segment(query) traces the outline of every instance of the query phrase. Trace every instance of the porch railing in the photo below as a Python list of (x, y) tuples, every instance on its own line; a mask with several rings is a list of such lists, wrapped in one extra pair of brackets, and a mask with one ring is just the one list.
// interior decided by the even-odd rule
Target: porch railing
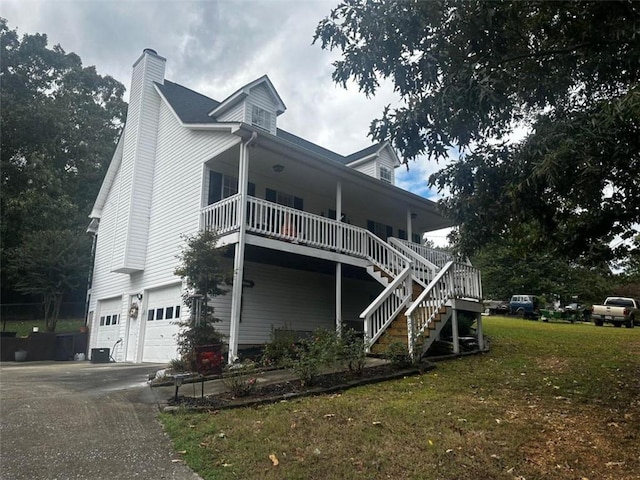
[[(298, 244), (330, 250), (349, 255), (368, 259), (379, 268), (394, 278), (403, 270), (410, 261), (406, 256), (390, 247), (388, 244), (365, 229), (324, 217), (253, 197), (247, 197), (247, 231), (253, 233)], [(239, 211), (240, 195), (237, 194), (202, 209), (202, 224), (204, 229), (214, 229), (222, 235), (239, 229)]]

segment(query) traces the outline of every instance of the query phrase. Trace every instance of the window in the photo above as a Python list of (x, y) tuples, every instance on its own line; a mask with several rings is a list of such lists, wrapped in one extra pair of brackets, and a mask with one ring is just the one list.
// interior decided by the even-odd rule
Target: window
[(422, 244), (422, 238), (420, 234), (415, 233), (413, 234), (412, 235), (412, 242), (418, 244)]
[(392, 184), (393, 183), (392, 170), (389, 168), (385, 166), (380, 166), (379, 169), (379, 174), (380, 180), (381, 180), (387, 183)]
[(370, 220), (367, 220), (367, 228), (368, 230), (384, 240), (388, 238), (393, 236), (393, 229), (391, 226)]
[(163, 318), (164, 308), (158, 308), (156, 311), (156, 320), (162, 320)]
[(148, 315), (147, 319), (148, 321), (152, 321), (154, 320), (154, 316), (155, 310), (153, 309), (149, 309), (148, 311)]
[(106, 318), (105, 325), (111, 325), (111, 315), (107, 315)]
[(271, 113), (257, 106), (253, 105), (252, 110), (251, 124), (265, 130), (270, 131), (271, 129)]
[(166, 307), (165, 312), (165, 318), (168, 319), (172, 319), (173, 317), (173, 307)]
[[(219, 172), (209, 171), (208, 206), (223, 199), (238, 193), (238, 178), (231, 175), (223, 174)], [(248, 182), (248, 194), (251, 196), (255, 196), (255, 184)]]
[(105, 318), (106, 317), (102, 316), (100, 318), (100, 326), (104, 326), (105, 324)]
[(112, 325), (116, 325), (119, 324), (119, 315), (117, 314), (112, 316)]
[(176, 306), (175, 309), (175, 318), (180, 318), (180, 306)]
[(268, 201), (276, 203), (282, 205), (292, 207), (298, 210), (303, 210), (303, 199), (284, 192), (274, 190), (267, 188), (265, 198)]

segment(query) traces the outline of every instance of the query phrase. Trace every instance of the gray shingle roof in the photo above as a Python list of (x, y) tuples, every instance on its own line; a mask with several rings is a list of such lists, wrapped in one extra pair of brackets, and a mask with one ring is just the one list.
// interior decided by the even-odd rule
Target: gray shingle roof
[[(212, 124), (218, 122), (207, 114), (221, 104), (219, 102), (173, 82), (165, 80), (164, 84), (156, 84), (159, 90), (169, 103), (182, 122), (189, 124)], [(374, 152), (380, 148), (380, 144), (373, 145), (346, 157), (304, 139), (281, 129), (277, 129), (276, 136), (297, 146), (324, 157), (329, 160), (338, 162), (345, 165)]]
[(219, 105), (219, 102), (180, 85), (169, 81), (165, 80), (164, 84), (156, 84), (162, 94), (167, 100), (175, 112), (184, 123), (216, 123), (215, 119), (208, 116), (208, 113)]

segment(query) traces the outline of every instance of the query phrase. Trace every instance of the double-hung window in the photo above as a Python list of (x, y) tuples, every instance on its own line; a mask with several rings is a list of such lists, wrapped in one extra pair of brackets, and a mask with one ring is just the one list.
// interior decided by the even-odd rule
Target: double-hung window
[(266, 110), (259, 107), (255, 105), (252, 106), (251, 124), (259, 128), (269, 131), (271, 130), (271, 113)]

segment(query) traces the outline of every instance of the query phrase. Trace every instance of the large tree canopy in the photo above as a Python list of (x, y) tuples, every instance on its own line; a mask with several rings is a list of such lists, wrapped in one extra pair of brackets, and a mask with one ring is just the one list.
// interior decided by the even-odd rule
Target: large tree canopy
[[(82, 275), (86, 278), (89, 252), (84, 241), (69, 241), (69, 230), (80, 236), (86, 228), (87, 219), (114, 150), (126, 109), (126, 104), (123, 100), (124, 86), (109, 76), (98, 75), (94, 67), (83, 67), (80, 58), (75, 53), (67, 53), (59, 46), (47, 48), (47, 36), (42, 34), (18, 36), (17, 32), (9, 28), (5, 19), (0, 18), (0, 98), (2, 106), (0, 156), (1, 160), (0, 199), (2, 214), (0, 221), (0, 235), (2, 239), (2, 287), (4, 295), (15, 290), (27, 291), (8, 278), (7, 272), (16, 272), (19, 257), (40, 254), (49, 257), (40, 259), (45, 266), (55, 254), (51, 249), (59, 246), (60, 259), (69, 254), (69, 247), (78, 247), (75, 254), (87, 257), (75, 262), (64, 262), (65, 278), (57, 279), (58, 291), (79, 287), (70, 269), (84, 269)], [(35, 248), (37, 242), (49, 238), (66, 238), (68, 243), (58, 242), (41, 249)], [(72, 275), (74, 281), (66, 281)]]
[[(382, 77), (391, 79), (403, 103), (396, 109), (387, 108), (370, 129), (375, 140), (390, 139), (407, 161), (423, 154), (438, 161), (459, 152), (457, 160), (430, 178), (430, 183), (449, 194), (442, 207), (459, 225), (458, 245), (467, 255), (500, 237), (515, 234), (524, 222), (540, 233), (534, 242), (543, 242), (572, 258), (593, 259), (594, 263), (613, 255), (607, 244), (617, 235), (630, 239), (640, 218), (640, 4), (630, 1), (604, 2), (550, 2), (346, 0), (317, 26), (315, 39), (325, 48), (342, 50), (343, 58), (335, 63), (334, 80), (342, 84), (354, 79), (366, 94), (374, 94)], [(524, 140), (514, 142), (514, 132), (528, 131)]]

